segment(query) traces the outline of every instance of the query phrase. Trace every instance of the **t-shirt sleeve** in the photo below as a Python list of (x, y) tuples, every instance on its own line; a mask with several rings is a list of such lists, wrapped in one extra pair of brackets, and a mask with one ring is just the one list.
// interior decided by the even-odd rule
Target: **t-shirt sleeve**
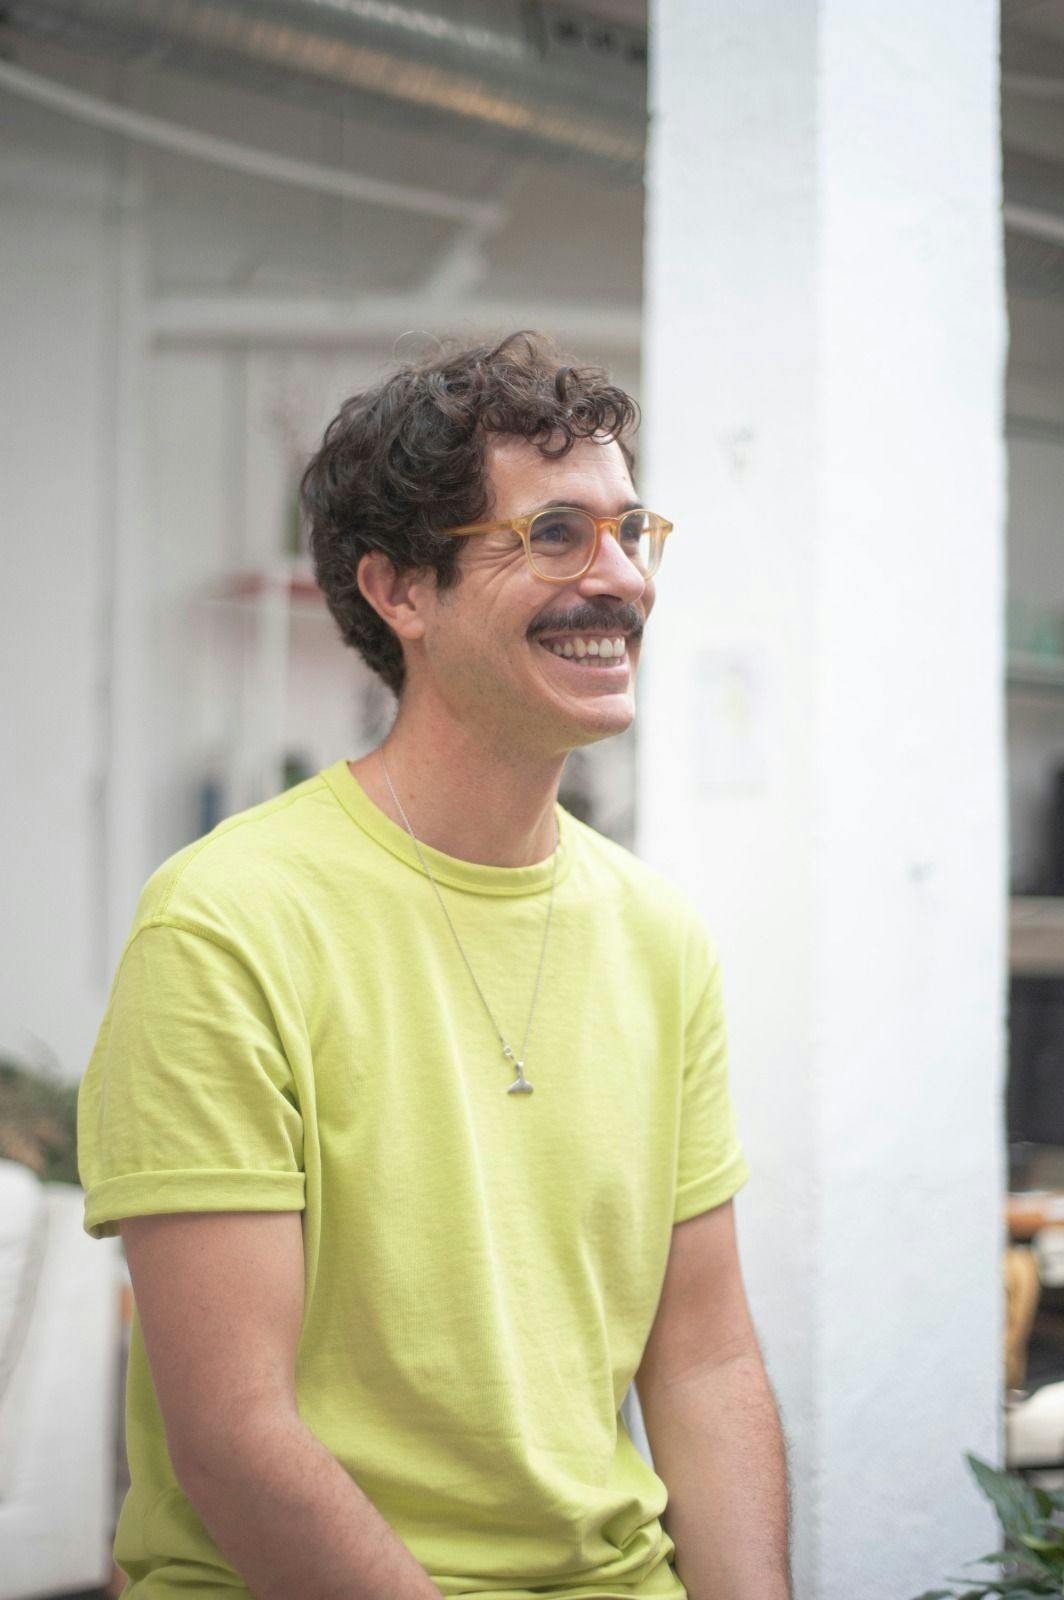
[(740, 1139), (730, 1090), (728, 1049), (723, 1000), (721, 967), (715, 941), (699, 920), (688, 949), (688, 987), (694, 999), (684, 1023), (684, 1070), (677, 1184), (673, 1221), (678, 1222), (724, 1203), (741, 1188), (751, 1174)]
[(303, 1121), (293, 1076), (264, 990), (248, 962), (205, 935), (181, 926), (157, 922), (144, 925), (126, 946), (78, 1098), (78, 1168), (84, 1192), (84, 1230), (96, 1239), (117, 1234), (116, 1219), (169, 1212), (304, 1209)]

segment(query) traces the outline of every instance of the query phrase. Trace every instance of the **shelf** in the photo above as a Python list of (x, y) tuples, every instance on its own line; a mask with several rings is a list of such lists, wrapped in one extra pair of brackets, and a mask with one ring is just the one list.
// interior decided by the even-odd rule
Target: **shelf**
[(1034, 690), (1064, 695), (1064, 655), (1012, 653), (1007, 657), (1006, 680), (1007, 687), (1026, 690)]
[(1010, 899), (1009, 916), (1009, 969), (1012, 976), (1064, 976), (1064, 896), (1043, 897), (1017, 896)]
[(324, 597), (314, 578), (311, 562), (304, 558), (294, 558), (270, 568), (250, 569), (229, 573), (211, 583), (204, 592), (210, 601), (243, 605), (256, 605), (266, 601), (280, 599), (324, 610)]
[(1014, 1240), (1029, 1240), (1043, 1227), (1064, 1225), (1064, 1193), (1058, 1190), (1044, 1189), (1011, 1191), (1006, 1198), (1006, 1214), (1010, 1237)]

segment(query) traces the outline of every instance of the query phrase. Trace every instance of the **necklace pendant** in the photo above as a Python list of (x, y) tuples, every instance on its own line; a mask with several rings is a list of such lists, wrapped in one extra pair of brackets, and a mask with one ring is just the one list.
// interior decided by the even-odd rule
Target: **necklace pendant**
[[(517, 1060), (512, 1048), (504, 1041), (464, 950), (434, 876), (424, 856), (421, 846), (397, 795), (388, 770), (382, 745), (377, 752), (393, 800), (413, 843), (422, 868), (430, 882), (470, 976), (498, 1037), (503, 1044), (503, 1054), (517, 1069), (517, 1078), (509, 1087), (508, 1093), (532, 1093), (534, 1087), (525, 1079), (523, 1062)], [(546, 922), (530, 1012), (523, 1048), (527, 1046), (538, 997), (553, 908), (558, 856), (561, 842), (558, 821), (555, 816), (555, 841), (550, 891)]]
[(513, 1062), (516, 1067), (518, 1076), (514, 1083), (509, 1086), (508, 1093), (533, 1093), (533, 1086), (525, 1079), (524, 1074), (523, 1062), (517, 1060), (511, 1047), (507, 1044), (503, 1048), (503, 1056)]

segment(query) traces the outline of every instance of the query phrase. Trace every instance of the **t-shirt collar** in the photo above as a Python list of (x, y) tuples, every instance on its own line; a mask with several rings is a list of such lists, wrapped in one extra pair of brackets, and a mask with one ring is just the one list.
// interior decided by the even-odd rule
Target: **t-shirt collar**
[[(480, 894), (517, 895), (533, 894), (549, 890), (554, 870), (553, 857), (522, 867), (504, 867), (472, 862), (446, 854), (422, 842), (421, 851), (438, 883)], [(412, 838), (406, 828), (391, 819), (368, 795), (351, 772), (346, 757), (321, 770), (321, 775), (341, 805), (359, 827), (379, 844), (422, 875), (424, 871)], [(571, 816), (559, 802), (555, 804), (555, 813), (559, 834), (556, 883), (560, 884), (568, 871), (572, 850)]]

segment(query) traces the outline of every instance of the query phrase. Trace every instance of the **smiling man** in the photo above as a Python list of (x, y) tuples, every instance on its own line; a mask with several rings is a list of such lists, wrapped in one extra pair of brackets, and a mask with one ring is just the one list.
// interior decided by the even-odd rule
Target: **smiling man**
[[(79, 1098), (79, 1151), (89, 1233), (123, 1236), (136, 1299), (126, 1407), (131, 1482), (114, 1545), (133, 1595), (248, 1594), (282, 1600), (428, 1600), (432, 1596), (572, 1600), (785, 1600), (789, 1594), (785, 1449), (738, 1268), (731, 1199), (749, 1175), (731, 1104), (719, 964), (712, 936), (684, 892), (558, 804), (568, 752), (630, 727), (641, 651), (671, 524), (642, 502), (632, 479), (635, 404), (597, 368), (571, 366), (539, 335), (521, 335), (402, 367), (344, 404), (304, 476), (304, 496), (318, 578), (343, 637), (398, 695), (398, 714), (383, 744), (229, 820), (163, 864), (146, 884)], [(619, 1408), (636, 1380), (656, 1469), (634, 1448)]]

